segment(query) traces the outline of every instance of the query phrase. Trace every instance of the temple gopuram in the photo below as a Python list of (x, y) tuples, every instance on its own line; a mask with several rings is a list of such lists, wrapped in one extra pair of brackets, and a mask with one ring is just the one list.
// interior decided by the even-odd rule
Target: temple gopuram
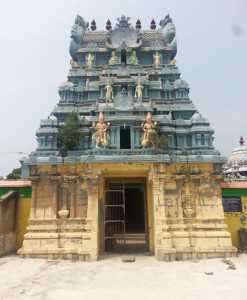
[[(32, 183), (32, 196), (30, 217), (22, 248), (18, 252), (23, 257), (39, 257), (87, 260), (96, 260), (108, 253), (120, 253), (147, 252), (158, 259), (167, 261), (197, 258), (225, 257), (235, 255), (236, 250), (232, 245), (231, 238), (224, 221), (220, 184), (222, 177), (222, 165), (224, 161), (213, 145), (213, 131), (207, 119), (200, 114), (189, 97), (189, 84), (182, 79), (175, 60), (177, 49), (175, 25), (168, 14), (158, 24), (152, 19), (149, 29), (143, 29), (140, 19), (132, 26), (129, 18), (121, 15), (114, 26), (108, 19), (105, 30), (98, 30), (94, 19), (90, 25), (82, 17), (77, 16), (71, 32), (70, 53), (71, 57), (71, 66), (66, 82), (59, 87), (59, 101), (48, 118), (42, 121), (37, 132), (38, 148), (22, 161), (23, 172), (27, 174)], [(70, 113), (76, 113), (80, 121), (80, 142), (78, 149), (68, 152), (64, 158), (60, 154), (57, 142), (59, 127), (65, 124)]]

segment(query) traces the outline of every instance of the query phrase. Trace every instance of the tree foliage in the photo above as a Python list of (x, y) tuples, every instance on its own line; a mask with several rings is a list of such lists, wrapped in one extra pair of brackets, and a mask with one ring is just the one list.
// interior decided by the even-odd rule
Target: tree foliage
[(21, 168), (19, 167), (20, 168), (15, 168), (11, 171), (12, 172), (8, 174), (6, 178), (9, 179), (16, 179), (14, 180), (19, 179), (21, 179)]
[(71, 112), (63, 125), (59, 126), (58, 131), (58, 147), (60, 155), (63, 157), (67, 156), (68, 151), (78, 150), (78, 149), (80, 142), (80, 135), (81, 137), (80, 128), (80, 122), (79, 117), (77, 113), (73, 112), (72, 114)]

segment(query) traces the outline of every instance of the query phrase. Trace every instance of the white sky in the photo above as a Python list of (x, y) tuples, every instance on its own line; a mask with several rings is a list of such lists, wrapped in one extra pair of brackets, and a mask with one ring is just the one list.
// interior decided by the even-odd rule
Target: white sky
[(35, 132), (38, 128), (40, 120), (47, 117), (59, 99), (57, 91), (58, 87), (67, 77), (70, 59), (68, 50), (70, 39), (70, 30), (76, 14), (80, 14), (87, 21), (95, 19), (99, 29), (104, 29), (105, 23), (108, 18), (115, 24), (116, 18), (123, 14), (130, 16), (133, 25), (139, 17), (144, 28), (148, 28), (152, 17), (158, 23), (168, 12), (175, 23), (177, 31), (178, 48), (177, 63), (184, 79), (190, 84), (191, 92), (191, 97), (200, 112), (209, 119), (215, 131), (215, 146), (224, 155), (228, 155), (237, 144), (241, 134), (247, 138), (247, 116), (246, 91), (247, 81), (246, 77), (247, 67), (247, 0), (188, 0), (184, 1), (178, 0), (123, 0), (92, 0), (88, 1), (80, 0), (0, 0), (0, 72), (1, 76), (0, 105), (0, 176), (6, 174), (19, 165), (20, 152), (28, 153), (36, 148)]

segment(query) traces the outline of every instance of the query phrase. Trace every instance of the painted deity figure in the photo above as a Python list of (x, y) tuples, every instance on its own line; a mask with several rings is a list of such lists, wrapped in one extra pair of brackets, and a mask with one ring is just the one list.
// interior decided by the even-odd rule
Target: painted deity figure
[(134, 97), (138, 99), (140, 102), (142, 99), (142, 94), (143, 86), (141, 85), (141, 81), (142, 80), (138, 79), (135, 90), (135, 95)]
[(135, 49), (134, 51), (133, 49), (131, 55), (129, 59), (129, 63), (132, 65), (137, 65), (138, 63), (138, 59), (136, 53)]
[(106, 101), (107, 103), (112, 102), (113, 98), (113, 90), (112, 85), (110, 80), (108, 80), (105, 88), (106, 92)]
[(86, 57), (86, 66), (90, 68), (93, 66), (94, 59), (94, 55), (90, 53), (88, 53), (88, 55)]
[(110, 125), (109, 121), (107, 124), (106, 124), (104, 120), (104, 116), (102, 112), (100, 112), (97, 124), (93, 123), (93, 127), (95, 131), (92, 138), (95, 140), (96, 148), (105, 148), (108, 144), (108, 142), (107, 131)]
[(118, 64), (118, 58), (116, 54), (116, 52), (114, 49), (111, 53), (111, 57), (108, 63), (109, 65), (113, 65)]
[(71, 58), (70, 63), (71, 67), (74, 68), (79, 68), (80, 67), (78, 63), (79, 62), (77, 62), (72, 59)]
[(88, 89), (90, 84), (90, 82), (89, 78), (87, 78), (85, 84), (85, 88)]
[(128, 91), (126, 87), (122, 87), (121, 91), (121, 95), (125, 97), (126, 96), (128, 95)]
[(160, 66), (161, 62), (161, 54), (160, 56), (159, 52), (156, 52), (153, 56), (153, 63), (156, 69), (157, 68)]
[(142, 125), (144, 133), (143, 136), (141, 143), (141, 145), (145, 148), (157, 148), (158, 146), (158, 140), (159, 140), (157, 132), (157, 122), (153, 122), (151, 112), (148, 112), (146, 118), (146, 120)]
[(170, 65), (176, 65), (176, 59), (175, 58), (170, 61)]

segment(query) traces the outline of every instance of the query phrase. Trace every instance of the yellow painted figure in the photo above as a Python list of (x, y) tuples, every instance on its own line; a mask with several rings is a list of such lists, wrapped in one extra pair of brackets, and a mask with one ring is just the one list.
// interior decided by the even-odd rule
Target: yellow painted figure
[(147, 114), (145, 123), (142, 125), (144, 133), (143, 136), (141, 143), (142, 146), (146, 148), (157, 148), (158, 144), (157, 124), (157, 123), (152, 121), (152, 115), (149, 111)]
[(108, 145), (107, 131), (110, 125), (110, 123), (108, 123), (106, 124), (104, 120), (104, 116), (102, 112), (100, 112), (97, 124), (93, 123), (93, 127), (95, 130), (95, 134), (94, 132), (93, 139), (94, 139), (96, 144), (96, 148), (105, 147)]
[(141, 85), (141, 81), (142, 80), (138, 79), (135, 90), (135, 98), (138, 98), (138, 100), (142, 100), (142, 92), (143, 86)]
[(116, 56), (116, 52), (114, 49), (111, 54), (111, 57), (109, 61), (109, 65), (113, 65), (118, 64), (118, 57)]
[(159, 52), (156, 52), (153, 56), (154, 67), (155, 66), (157, 68), (160, 66), (161, 62), (161, 54), (160, 56)]
[(72, 59), (71, 58), (70, 63), (72, 68), (79, 68), (79, 64), (77, 62)]
[(112, 102), (113, 98), (113, 90), (112, 85), (110, 80), (108, 80), (105, 88), (106, 90), (106, 100), (107, 104), (108, 102)]
[(94, 59), (94, 55), (90, 54), (92, 53), (87, 53), (89, 54), (86, 56), (86, 64), (88, 68), (89, 66), (89, 68), (93, 66)]
[(176, 65), (176, 59), (175, 58), (170, 61), (170, 65)]

